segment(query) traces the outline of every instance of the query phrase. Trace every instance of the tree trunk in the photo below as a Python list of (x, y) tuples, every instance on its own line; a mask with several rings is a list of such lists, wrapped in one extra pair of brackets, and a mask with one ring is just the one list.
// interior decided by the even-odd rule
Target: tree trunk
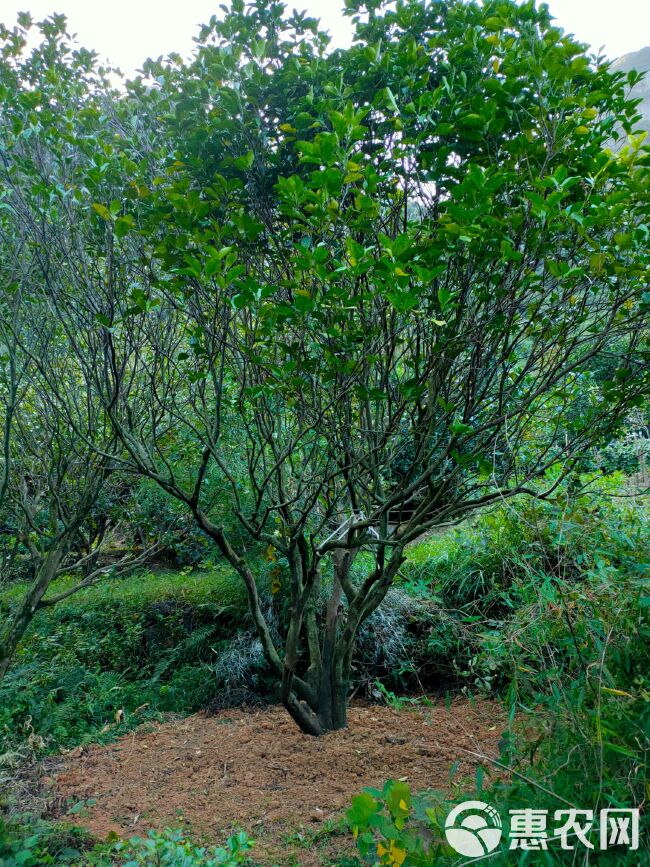
[(3, 643), (0, 646), (0, 681), (1, 683), (9, 667), (13, 653), (9, 651), (8, 647)]
[(337, 645), (340, 621), (342, 614), (342, 584), (346, 579), (352, 559), (350, 553), (341, 551), (334, 554), (334, 582), (326, 610), (320, 657), (318, 664), (318, 676), (310, 700), (299, 703), (300, 711), (296, 709), (294, 697), (290, 695), (296, 660), (297, 635), (300, 629), (299, 618), (291, 622), (286, 645), (290, 650), (285, 657), (285, 674), (281, 690), (283, 703), (293, 718), (305, 733), (318, 736), (347, 726), (347, 700), (350, 681), (351, 653), (344, 654), (345, 662), (341, 663), (342, 656)]
[(49, 551), (37, 571), (36, 578), (18, 606), (0, 632), (0, 683), (8, 670), (15, 652), (35, 614), (39, 607), (40, 603), (56, 574), (61, 562), (63, 553), (60, 549)]
[(347, 702), (349, 687), (349, 671), (344, 678), (337, 678), (337, 675), (332, 667), (328, 672), (323, 672), (321, 679), (319, 714), (319, 720), (324, 731), (332, 731), (347, 727)]
[(314, 736), (320, 736), (347, 726), (347, 701), (350, 680), (349, 671), (343, 672), (343, 676), (338, 676), (330, 660), (330, 666), (322, 669), (317, 691), (312, 701), (299, 700), (293, 691), (287, 690), (284, 681), (281, 690), (281, 696), (283, 705), (304, 733)]

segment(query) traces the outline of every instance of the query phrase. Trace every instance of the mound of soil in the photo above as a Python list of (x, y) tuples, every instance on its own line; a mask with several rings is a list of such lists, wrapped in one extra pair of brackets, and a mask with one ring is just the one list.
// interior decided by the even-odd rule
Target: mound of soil
[(77, 801), (94, 798), (97, 804), (74, 819), (102, 839), (111, 831), (123, 836), (141, 835), (147, 828), (184, 827), (202, 839), (216, 841), (235, 828), (246, 829), (257, 841), (255, 858), (265, 863), (312, 865), (320, 863), (317, 852), (299, 845), (327, 819), (339, 816), (349, 805), (351, 797), (367, 786), (381, 787), (387, 778), (404, 778), (413, 790), (448, 789), (452, 763), (459, 761), (458, 775), (471, 774), (477, 761), (469, 752), (495, 757), (503, 720), (497, 705), (486, 702), (462, 699), (428, 708), (397, 710), (382, 706), (352, 707), (349, 716), (349, 728), (318, 739), (301, 734), (282, 708), (274, 707), (251, 713), (229, 710), (210, 717), (202, 714), (151, 728), (143, 727), (106, 746), (91, 746), (66, 757), (55, 781), (58, 797)]

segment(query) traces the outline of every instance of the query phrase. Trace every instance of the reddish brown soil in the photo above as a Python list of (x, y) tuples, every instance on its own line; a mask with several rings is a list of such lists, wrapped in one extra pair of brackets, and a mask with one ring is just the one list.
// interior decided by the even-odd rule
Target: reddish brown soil
[[(75, 821), (103, 839), (111, 830), (122, 836), (134, 836), (149, 828), (186, 827), (201, 838), (215, 841), (234, 828), (243, 828), (258, 840), (255, 856), (266, 863), (313, 865), (320, 863), (318, 854), (308, 846), (323, 821), (339, 816), (349, 804), (352, 796), (366, 786), (380, 787), (387, 778), (405, 778), (414, 790), (449, 788), (450, 767), (459, 759), (459, 774), (472, 773), (475, 762), (464, 750), (495, 757), (503, 720), (495, 704), (456, 699), (447, 710), (443, 703), (431, 708), (396, 710), (385, 707), (352, 707), (349, 716), (349, 728), (318, 739), (301, 734), (281, 707), (257, 712), (224, 711), (210, 718), (199, 714), (180, 721), (134, 731), (109, 746), (93, 746), (68, 756), (56, 780), (57, 795), (75, 801), (94, 797), (98, 801), (87, 814), (75, 815)], [(300, 848), (300, 828), (308, 849)]]

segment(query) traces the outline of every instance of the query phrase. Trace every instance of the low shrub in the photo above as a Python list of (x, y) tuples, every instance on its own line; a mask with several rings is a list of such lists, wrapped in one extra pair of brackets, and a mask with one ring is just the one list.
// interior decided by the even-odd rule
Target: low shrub
[(180, 831), (167, 830), (161, 833), (151, 831), (146, 838), (134, 838), (125, 844), (118, 844), (116, 849), (120, 856), (120, 867), (233, 867), (249, 863), (249, 856), (253, 843), (244, 832), (229, 837), (223, 847), (198, 847), (192, 842), (186, 839)]
[[(650, 832), (645, 806), (650, 785), (650, 612), (647, 501), (625, 498), (605, 479), (585, 491), (561, 490), (554, 503), (528, 503), (482, 516), (468, 531), (421, 544), (406, 569), (402, 586), (413, 594), (440, 605), (441, 617), (430, 619), (421, 639), (433, 650), (435, 662), (454, 667), (459, 682), (469, 692), (479, 690), (501, 696), (509, 713), (509, 723), (501, 738), (502, 756), (496, 764), (484, 759), (489, 785), (483, 785), (483, 770), (474, 794), (506, 817), (510, 809), (546, 809), (552, 817), (557, 808), (571, 806), (599, 813), (602, 808), (640, 809), (642, 844), (638, 853), (621, 846), (607, 852), (589, 851), (589, 862), (632, 866), (650, 860)], [(452, 805), (442, 795), (408, 796), (403, 784), (390, 784), (381, 792), (367, 792), (355, 800), (349, 821), (357, 830), (361, 855), (371, 864), (423, 865), (459, 861), (444, 841), (444, 819)], [(522, 853), (520, 863), (576, 864), (577, 852), (562, 850), (557, 842), (546, 852)], [(480, 593), (468, 592), (469, 577), (480, 565), (482, 574)], [(506, 851), (490, 856), (490, 863), (512, 863)], [(472, 792), (459, 786), (459, 801), (472, 799)], [(448, 592), (454, 575), (460, 586)]]
[[(572, 829), (562, 832), (570, 808), (589, 809), (589, 805), (575, 804), (542, 788), (533, 781), (495, 782), (486, 788), (482, 786), (483, 773), (479, 767), (474, 791), (466, 785), (451, 798), (441, 792), (429, 791), (412, 794), (406, 782), (388, 780), (382, 790), (366, 789), (354, 798), (346, 817), (360, 854), (358, 864), (376, 867), (433, 867), (440, 864), (459, 865), (483, 861), (496, 865), (530, 865), (545, 864), (549, 867), (593, 863), (630, 867), (646, 863), (650, 854), (650, 843), (642, 825), (637, 846), (631, 849), (631, 836), (617, 844), (601, 848), (599, 808), (594, 809), (593, 823), (578, 812), (577, 822), (584, 830), (584, 839), (579, 838)], [(532, 809), (543, 818), (529, 831), (515, 823), (512, 813)]]
[[(91, 858), (92, 843), (87, 833), (80, 829), (47, 822), (30, 815), (16, 816), (10, 823), (0, 815), (0, 867), (42, 867), (50, 865), (100, 864), (97, 860)], [(108, 859), (104, 864), (109, 865)]]
[(243, 832), (230, 836), (222, 846), (205, 847), (197, 845), (178, 830), (150, 831), (146, 838), (133, 837), (129, 840), (110, 843), (94, 843), (88, 833), (76, 827), (50, 822), (25, 814), (9, 822), (0, 816), (0, 867), (44, 867), (48, 865), (67, 865), (71, 867), (235, 867), (252, 864), (249, 858), (254, 842)]

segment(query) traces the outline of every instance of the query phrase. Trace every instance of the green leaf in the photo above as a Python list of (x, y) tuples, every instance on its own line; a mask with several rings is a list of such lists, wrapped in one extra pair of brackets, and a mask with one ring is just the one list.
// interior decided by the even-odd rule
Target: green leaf
[(347, 813), (347, 818), (352, 826), (363, 830), (368, 824), (371, 818), (376, 815), (379, 809), (379, 804), (369, 793), (364, 792), (352, 798), (352, 806)]
[(383, 92), (385, 103), (395, 114), (399, 114), (399, 107), (394, 96), (393, 92), (390, 87), (385, 87)]
[(445, 286), (440, 286), (438, 290), (438, 298), (440, 305), (442, 311), (444, 312), (449, 304), (452, 294), (450, 290)]
[(208, 260), (205, 266), (205, 272), (206, 276), (211, 277), (221, 270), (222, 264), (220, 258), (212, 258)]
[(115, 220), (114, 229), (116, 236), (121, 239), (130, 231), (134, 228), (135, 224), (132, 216), (128, 215), (127, 216), (119, 217)]
[(463, 125), (470, 128), (477, 129), (482, 128), (485, 124), (485, 119), (481, 115), (474, 113), (470, 113), (465, 115), (461, 116), (460, 121)]
[(407, 292), (393, 291), (387, 293), (387, 297), (394, 308), (401, 313), (406, 312), (414, 308), (419, 304), (419, 296), (413, 292)]

